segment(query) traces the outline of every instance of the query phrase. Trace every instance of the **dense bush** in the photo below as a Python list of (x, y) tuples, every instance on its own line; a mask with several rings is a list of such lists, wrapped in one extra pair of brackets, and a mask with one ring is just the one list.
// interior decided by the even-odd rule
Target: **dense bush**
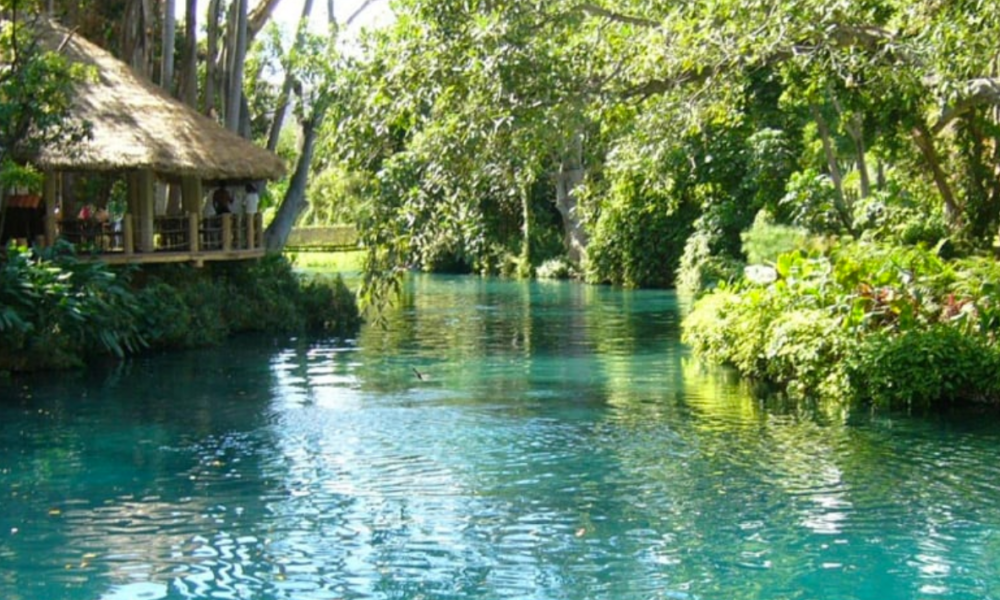
[(544, 261), (536, 270), (536, 277), (539, 279), (550, 279), (563, 280), (576, 278), (579, 275), (576, 268), (566, 257), (554, 258)]
[(610, 192), (613, 198), (598, 220), (588, 247), (586, 271), (586, 280), (596, 283), (608, 283), (630, 287), (672, 287), (686, 240), (690, 234), (696, 210), (693, 206), (686, 204), (677, 205), (674, 199), (663, 193), (656, 194), (642, 190), (641, 183), (631, 180), (618, 181)]
[(215, 344), (230, 333), (251, 332), (302, 332), (306, 331), (344, 333), (352, 331), (361, 322), (353, 295), (340, 277), (303, 276), (296, 273), (287, 259), (277, 254), (269, 255), (258, 261), (210, 264), (202, 269), (179, 264), (146, 269), (149, 280), (146, 290), (154, 311), (166, 314), (181, 312), (185, 326), (171, 328), (162, 326), (158, 329), (168, 335), (155, 341), (169, 345)]
[(762, 264), (775, 262), (779, 255), (801, 249), (806, 249), (811, 241), (809, 231), (801, 227), (777, 224), (768, 212), (762, 210), (758, 214), (750, 228), (741, 234), (742, 246), (743, 251), (749, 264)]
[(142, 270), (113, 269), (102, 263), (79, 261), (70, 246), (62, 245), (40, 254), (11, 246), (0, 266), (0, 372), (80, 366), (86, 358), (108, 354), (120, 357), (147, 347), (185, 347), (216, 344), (232, 333), (251, 331), (283, 333), (319, 332), (351, 333), (360, 322), (355, 298), (339, 277), (304, 280), (282, 256), (274, 255), (258, 261), (212, 265), (202, 269), (181, 265), (148, 266)]
[(996, 283), (1000, 270), (991, 259), (942, 260), (935, 250), (882, 246), (865, 243), (847, 243), (827, 253), (797, 251), (778, 256), (772, 278), (746, 279), (721, 288), (698, 301), (684, 323), (684, 339), (700, 358), (733, 366), (745, 376), (781, 386), (794, 396), (818, 396), (870, 402), (893, 409), (974, 400), (1000, 401), (1000, 351), (996, 346), (1000, 325), (1000, 286)]
[(696, 297), (720, 284), (735, 281), (741, 277), (744, 265), (743, 261), (726, 256), (714, 255), (711, 246), (711, 234), (703, 230), (697, 229), (686, 241), (684, 251), (681, 257), (677, 277), (677, 289), (688, 296)]
[(895, 335), (881, 333), (866, 339), (859, 346), (856, 354), (847, 360), (847, 372), (855, 397), (886, 407), (924, 408), (945, 403), (1000, 400), (1000, 354), (995, 346), (981, 337), (962, 333), (957, 328), (944, 324), (936, 324), (926, 329), (914, 329)]
[(138, 350), (145, 343), (140, 324), (140, 306), (129, 286), (129, 272), (114, 271), (103, 265), (78, 261), (70, 246), (59, 245), (38, 257), (29, 249), (9, 245), (6, 251), (6, 259), (0, 262), (0, 370), (19, 370), (29, 368), (60, 368), (80, 365), (84, 357), (94, 353), (121, 355)]

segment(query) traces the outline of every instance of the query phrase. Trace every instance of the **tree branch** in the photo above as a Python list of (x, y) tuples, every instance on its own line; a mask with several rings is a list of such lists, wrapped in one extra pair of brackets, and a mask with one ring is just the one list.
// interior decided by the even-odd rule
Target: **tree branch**
[(365, 0), (360, 7), (359, 7), (347, 18), (345, 22), (345, 26), (349, 26), (362, 14), (377, 0)]
[(257, 4), (249, 11), (247, 23), (247, 41), (249, 47), (260, 32), (271, 18), (274, 10), (277, 6), (280, 0), (259, 0)]
[(610, 20), (615, 22), (640, 26), (645, 27), (659, 27), (660, 23), (655, 21), (643, 18), (620, 14), (587, 2), (577, 5), (576, 9), (583, 12)]
[(1000, 79), (979, 78), (968, 82), (966, 94), (955, 103), (945, 108), (940, 117), (930, 130), (935, 135), (940, 133), (954, 121), (968, 111), (978, 106), (985, 104), (1000, 106)]
[(689, 84), (703, 82), (708, 79), (736, 69), (753, 65), (764, 66), (775, 65), (791, 59), (797, 56), (812, 54), (825, 46), (837, 49), (860, 48), (870, 52), (876, 52), (886, 47), (893, 39), (892, 34), (877, 27), (835, 24), (830, 24), (816, 39), (799, 41), (783, 48), (779, 47), (771, 52), (760, 57), (736, 55), (717, 64), (688, 69), (669, 78), (653, 79), (624, 91), (623, 96), (627, 98), (639, 97), (643, 98), (667, 92)]

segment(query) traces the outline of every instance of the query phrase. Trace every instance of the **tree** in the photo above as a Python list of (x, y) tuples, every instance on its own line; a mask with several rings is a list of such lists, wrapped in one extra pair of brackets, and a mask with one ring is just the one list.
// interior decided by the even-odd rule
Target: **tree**
[[(44, 46), (41, 35), (44, 25), (38, 21), (38, 15), (20, 11), (17, 0), (8, 0), (0, 4), (6, 18), (0, 18), (0, 186), (8, 188), (12, 184), (41, 178), (27, 165), (42, 147), (72, 145), (85, 139), (89, 134), (88, 124), (71, 120), (69, 112), (74, 95), (74, 83), (85, 74), (82, 67), (72, 65), (59, 54), (60, 47), (52, 48)], [(0, 193), (0, 220), (5, 214), (6, 193)]]
[[(336, 28), (331, 11), (327, 37), (308, 34), (306, 26), (312, 4), (311, 0), (307, 0), (297, 31), (295, 40), (286, 59), (286, 80), (282, 90), (291, 89), (296, 97), (294, 114), (302, 131), (302, 141), (299, 155), (288, 186), (274, 218), (264, 233), (265, 246), (272, 251), (280, 251), (285, 245), (291, 230), (306, 206), (306, 191), (313, 164), (314, 153), (318, 136), (328, 112), (335, 102), (341, 68), (336, 49)], [(279, 124), (286, 107), (280, 103), (273, 117)]]

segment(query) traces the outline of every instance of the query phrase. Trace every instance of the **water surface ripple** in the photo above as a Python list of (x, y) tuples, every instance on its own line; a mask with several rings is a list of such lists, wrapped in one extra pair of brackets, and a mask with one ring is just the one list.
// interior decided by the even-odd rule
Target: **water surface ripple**
[(4, 600), (242, 599), (281, 600), (388, 599), (721, 599), (1000, 599), (1000, 434), (993, 415), (926, 417), (851, 415), (830, 406), (811, 409), (755, 400), (727, 374), (694, 365), (677, 339), (680, 307), (670, 292), (632, 292), (555, 283), (527, 283), (415, 276), (385, 330), (365, 329), (357, 340), (315, 342), (244, 338), (219, 349), (148, 357), (114, 368), (0, 383), (0, 594)]

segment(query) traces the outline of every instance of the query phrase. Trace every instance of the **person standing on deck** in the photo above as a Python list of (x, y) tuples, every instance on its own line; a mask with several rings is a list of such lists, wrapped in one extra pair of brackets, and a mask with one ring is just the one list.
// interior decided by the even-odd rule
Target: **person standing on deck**
[(214, 209), (215, 215), (220, 215), (230, 213), (232, 212), (232, 198), (228, 190), (224, 187), (220, 187), (213, 193), (212, 200), (212, 205)]
[(249, 182), (245, 187), (244, 208), (246, 215), (254, 215), (258, 212), (259, 198), (255, 184)]

